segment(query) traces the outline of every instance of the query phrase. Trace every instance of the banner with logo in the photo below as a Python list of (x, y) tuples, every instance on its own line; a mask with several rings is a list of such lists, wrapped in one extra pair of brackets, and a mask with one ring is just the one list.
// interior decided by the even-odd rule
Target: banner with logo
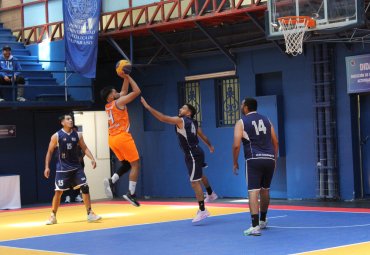
[(67, 66), (71, 68), (74, 71), (88, 78), (95, 78), (96, 74), (96, 68), (98, 45), (98, 32), (101, 7), (101, 0), (63, 0), (64, 29), (65, 43), (65, 50)]
[(351, 94), (352, 93), (363, 93), (370, 92), (370, 55), (360, 55), (354, 56), (346, 57), (347, 83), (347, 92)]

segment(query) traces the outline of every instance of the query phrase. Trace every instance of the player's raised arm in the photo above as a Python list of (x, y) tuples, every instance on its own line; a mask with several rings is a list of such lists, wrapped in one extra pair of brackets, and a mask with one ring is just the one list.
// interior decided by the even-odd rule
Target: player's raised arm
[[(141, 94), (141, 91), (137, 84), (132, 78), (131, 76), (127, 75), (128, 80), (130, 85), (132, 89), (132, 91), (126, 95), (121, 97), (117, 99), (116, 104), (117, 106), (121, 108), (132, 101)], [(124, 84), (123, 85), (124, 87)]]
[(45, 159), (45, 167), (44, 174), (45, 178), (49, 178), (50, 174), (50, 169), (49, 165), (50, 165), (51, 158), (55, 149), (57, 145), (57, 134), (54, 134), (51, 138), (48, 149)]
[(150, 106), (142, 96), (141, 98), (141, 102), (146, 109), (156, 118), (160, 121), (166, 123), (176, 125), (180, 128), (183, 128), (183, 120), (177, 116), (172, 117), (170, 116), (165, 115)]
[(88, 158), (90, 158), (93, 169), (97, 168), (96, 167), (96, 162), (91, 152), (85, 143), (83, 137), (83, 135), (79, 133), (79, 145), (81, 149)]
[(126, 96), (128, 93), (129, 82), (129, 78), (128, 75), (124, 74), (123, 74), (119, 75), (119, 76), (124, 79), (123, 82), (122, 87), (120, 92), (120, 96)]
[(243, 134), (243, 123), (240, 121), (239, 121), (235, 124), (234, 133), (234, 140), (232, 148), (233, 160), (233, 170), (234, 174), (238, 174), (237, 172), (239, 168), (238, 161), (239, 154), (241, 145), (241, 141)]
[(200, 138), (207, 146), (208, 147), (210, 152), (212, 153), (214, 152), (214, 148), (211, 143), (207, 136), (205, 135), (200, 127), (198, 127), (197, 132), (197, 134)]

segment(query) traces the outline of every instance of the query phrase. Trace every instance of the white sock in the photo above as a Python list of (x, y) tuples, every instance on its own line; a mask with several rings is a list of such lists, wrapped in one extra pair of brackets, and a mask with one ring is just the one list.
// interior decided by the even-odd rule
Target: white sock
[(112, 177), (111, 176), (112, 182), (113, 184), (118, 181), (120, 177), (119, 176), (116, 172)]
[(131, 195), (135, 194), (135, 191), (137, 182), (131, 181), (129, 181), (129, 190)]

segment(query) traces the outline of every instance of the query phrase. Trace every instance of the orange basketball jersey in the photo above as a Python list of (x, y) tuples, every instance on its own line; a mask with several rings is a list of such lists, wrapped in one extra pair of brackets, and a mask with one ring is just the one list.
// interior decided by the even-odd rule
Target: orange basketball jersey
[(130, 124), (128, 112), (126, 106), (122, 109), (117, 108), (116, 103), (116, 101), (113, 101), (105, 105), (105, 110), (108, 116), (109, 130), (109, 135), (114, 136), (123, 132), (129, 132)]

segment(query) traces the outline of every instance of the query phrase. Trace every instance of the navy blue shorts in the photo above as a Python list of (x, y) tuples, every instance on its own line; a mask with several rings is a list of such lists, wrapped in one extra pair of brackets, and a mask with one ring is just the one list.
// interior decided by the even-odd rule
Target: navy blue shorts
[(55, 184), (55, 190), (60, 190), (62, 191), (67, 190), (71, 188), (76, 189), (83, 185), (87, 183), (86, 174), (85, 176), (84, 169), (82, 168), (78, 168), (80, 169), (69, 171), (56, 171)]
[(275, 165), (275, 161), (270, 159), (252, 159), (246, 161), (246, 172), (248, 184), (248, 189), (249, 191), (263, 188), (264, 189), (269, 189), (270, 187), (274, 172)]
[(188, 172), (190, 179), (191, 182), (197, 181), (201, 180), (201, 179), (203, 175), (203, 168), (205, 165), (205, 159), (203, 150), (199, 147), (196, 147), (196, 148), (192, 150), (191, 154), (189, 154), (185, 155), (185, 162), (188, 169)]

